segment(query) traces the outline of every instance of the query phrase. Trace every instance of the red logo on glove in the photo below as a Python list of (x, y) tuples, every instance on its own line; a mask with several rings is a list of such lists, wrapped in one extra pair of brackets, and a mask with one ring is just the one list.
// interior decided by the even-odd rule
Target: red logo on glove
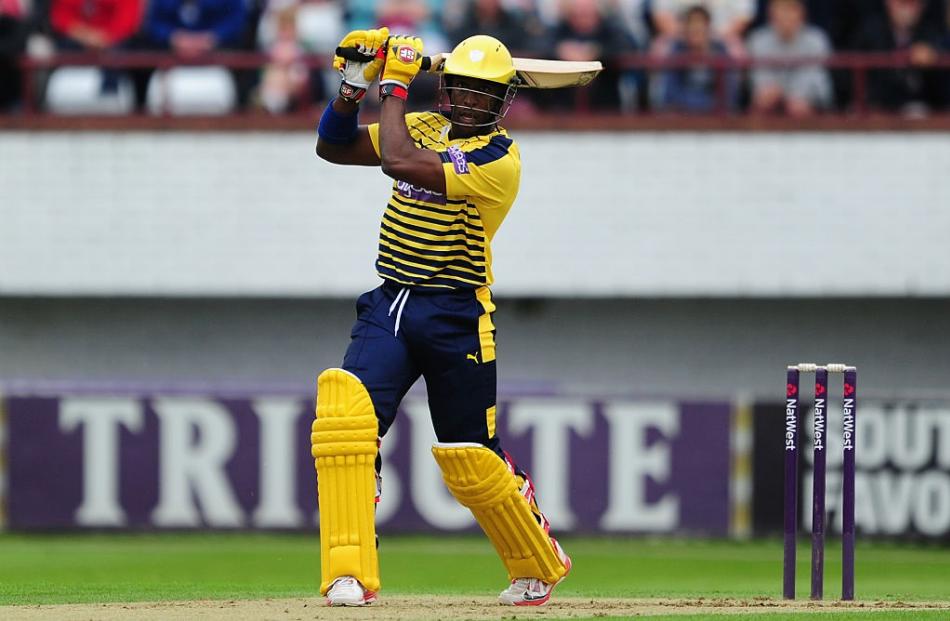
[(407, 46), (400, 46), (397, 50), (397, 57), (402, 61), (408, 63), (413, 63), (416, 58), (416, 51), (413, 47)]

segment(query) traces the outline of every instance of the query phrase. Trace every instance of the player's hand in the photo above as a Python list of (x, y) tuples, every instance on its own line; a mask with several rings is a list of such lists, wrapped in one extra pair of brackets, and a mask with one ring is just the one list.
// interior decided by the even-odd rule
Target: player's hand
[(381, 94), (398, 94), (387, 91), (387, 86), (401, 87), (402, 91), (406, 90), (421, 68), (423, 45), (422, 38), (407, 36), (393, 36), (388, 40), (386, 57), (380, 80)]
[(360, 53), (373, 56), (373, 61), (357, 61), (347, 60), (339, 56), (334, 56), (333, 67), (339, 71), (343, 79), (340, 89), (340, 94), (343, 99), (354, 101), (359, 101), (365, 94), (366, 90), (379, 74), (383, 66), (385, 57), (385, 46), (390, 34), (387, 27), (377, 29), (352, 31), (345, 36), (338, 47), (349, 47), (357, 49)]

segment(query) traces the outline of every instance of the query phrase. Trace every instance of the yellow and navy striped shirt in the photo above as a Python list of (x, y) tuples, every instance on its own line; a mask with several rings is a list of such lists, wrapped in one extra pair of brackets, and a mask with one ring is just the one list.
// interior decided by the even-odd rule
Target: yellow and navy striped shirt
[[(520, 181), (520, 158), (518, 147), (503, 128), (488, 134), (449, 141), (450, 120), (436, 112), (408, 113), (405, 117), (410, 136), (419, 147), (436, 151), (442, 159), (446, 182), (446, 193), (442, 194), (398, 180), (394, 182), (392, 194), (382, 218), (376, 267), (381, 278), (407, 285), (449, 288), (476, 288), (493, 283), (490, 243), (516, 197)], [(368, 130), (374, 147), (379, 154), (379, 125), (371, 124)]]

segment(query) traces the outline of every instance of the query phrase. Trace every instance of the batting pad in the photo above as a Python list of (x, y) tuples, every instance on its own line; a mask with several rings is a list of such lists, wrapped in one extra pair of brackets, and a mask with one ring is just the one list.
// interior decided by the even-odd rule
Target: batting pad
[(325, 595), (331, 583), (340, 576), (354, 576), (369, 591), (378, 591), (380, 584), (374, 524), (376, 488), (375, 472), (378, 426), (374, 408), (369, 394), (360, 380), (354, 374), (335, 368), (324, 371), (318, 378), (316, 418), (312, 425), (311, 444), (317, 472), (320, 517), (321, 563), (322, 574), (320, 592)]
[(432, 452), (443, 473), (443, 478), (449, 490), (460, 503), (470, 509), (506, 566), (510, 579), (523, 578), (539, 578), (551, 584), (558, 582), (566, 573), (566, 568), (556, 552), (549, 535), (540, 525), (526, 499), (521, 493), (516, 479), (504, 460), (486, 446), (470, 443), (438, 443), (433, 445)]

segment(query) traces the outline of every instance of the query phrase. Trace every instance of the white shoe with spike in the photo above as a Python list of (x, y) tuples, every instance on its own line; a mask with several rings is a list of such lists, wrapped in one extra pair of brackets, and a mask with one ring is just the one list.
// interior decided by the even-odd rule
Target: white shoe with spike
[(356, 578), (349, 576), (342, 576), (333, 582), (327, 592), (326, 597), (328, 606), (361, 606), (371, 604), (376, 601), (377, 597), (376, 593), (365, 589), (362, 585)]
[(499, 600), (502, 604), (518, 606), (540, 606), (546, 604), (549, 600), (554, 587), (567, 576), (573, 566), (570, 557), (565, 553), (556, 540), (552, 538), (552, 542), (566, 568), (564, 576), (555, 583), (548, 583), (538, 578), (515, 578), (511, 583), (499, 596)]

